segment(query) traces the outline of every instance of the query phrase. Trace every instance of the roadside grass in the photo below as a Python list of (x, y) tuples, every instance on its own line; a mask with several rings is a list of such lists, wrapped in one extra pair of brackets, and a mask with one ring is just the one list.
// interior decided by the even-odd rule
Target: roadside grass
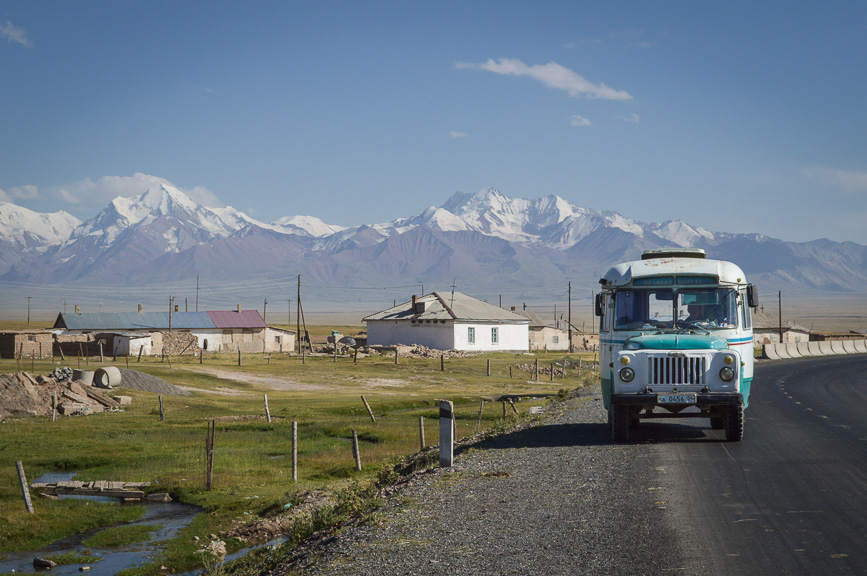
[[(160, 562), (180, 571), (203, 566), (194, 535), (201, 539), (282, 509), (299, 491), (316, 489), (364, 491), (354, 483), (370, 483), (382, 468), (420, 450), (419, 417), (423, 417), (426, 446), (438, 442), (438, 399), (454, 401), (457, 438), (506, 427), (514, 417), (512, 411), (486, 401), (479, 426), (480, 400), (506, 394), (558, 394), (558, 390), (577, 388), (596, 376), (588, 370), (570, 369), (565, 378), (540, 375), (537, 382), (526, 368), (539, 359), (540, 369), (563, 361), (564, 355), (500, 354), (447, 359), (441, 372), (439, 358), (425, 359), (394, 358), (393, 353), (364, 357), (315, 356), (244, 354), (239, 367), (237, 354), (206, 354), (201, 364), (197, 357), (103, 359), (32, 360), (33, 375), (49, 373), (56, 365), (94, 369), (109, 364), (140, 370), (194, 391), (191, 396), (163, 396), (165, 421), (160, 420), (158, 395), (120, 387), (114, 392), (133, 397), (133, 403), (122, 412), (68, 418), (22, 417), (0, 422), (0, 552), (36, 549), (82, 530), (129, 520), (132, 507), (86, 503), (67, 499), (52, 501), (33, 497), (36, 514), (26, 514), (13, 461), (22, 460), (30, 483), (45, 472), (69, 471), (79, 480), (150, 481), (149, 492), (169, 492), (175, 499), (204, 509), (168, 547), (157, 564), (126, 572), (130, 574), (155, 574)], [(207, 491), (205, 443), (210, 421), (215, 424), (213, 484)], [(292, 421), (298, 422), (298, 482), (291, 481)], [(352, 429), (358, 433), (363, 471), (356, 471), (352, 451)], [(1, 359), (0, 373), (16, 372), (16, 360)], [(529, 405), (542, 405), (545, 399), (516, 403), (523, 416)], [(268, 394), (271, 422), (265, 420), (264, 395)], [(364, 395), (377, 420), (373, 423), (360, 396)], [(230, 552), (244, 546), (240, 541), (227, 541)], [(313, 525), (330, 521), (323, 515)], [(491, 376), (487, 376), (487, 360), (491, 360)], [(584, 354), (583, 361), (592, 361), (592, 354)], [(577, 362), (580, 355), (572, 354), (569, 361)]]

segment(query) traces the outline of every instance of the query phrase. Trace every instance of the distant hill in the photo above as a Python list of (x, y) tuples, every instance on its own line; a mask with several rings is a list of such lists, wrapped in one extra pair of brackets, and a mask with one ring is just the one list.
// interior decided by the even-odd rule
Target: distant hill
[(364, 224), (347, 228), (330, 225), (312, 216), (283, 217), (270, 223), (260, 222), (230, 207), (216, 209), (198, 205), (179, 190), (165, 185), (134, 198), (116, 198), (100, 213), (83, 223), (63, 212), (39, 215), (10, 204), (0, 204), (0, 283), (23, 286), (67, 285), (112, 287), (145, 286), (194, 281), (197, 276), (212, 286), (255, 278), (260, 285), (268, 280), (287, 283), (301, 273), (307, 282), (330, 289), (321, 298), (332, 301), (376, 302), (384, 296), (375, 290), (347, 292), (361, 287), (404, 286), (408, 298), (416, 284), (442, 290), (457, 280), (462, 292), (487, 297), (509, 293), (511, 301), (562, 299), (567, 281), (583, 294), (595, 289), (597, 280), (613, 263), (638, 258), (643, 250), (671, 246), (704, 248), (709, 257), (735, 261), (765, 293), (784, 288), (788, 293), (843, 292), (867, 293), (867, 245), (819, 240), (796, 244), (756, 234), (713, 232), (678, 221), (643, 223), (615, 213), (579, 207), (555, 195), (530, 200), (508, 197), (491, 188), (474, 194), (456, 193), (440, 207), (430, 207), (413, 216), (379, 224)]

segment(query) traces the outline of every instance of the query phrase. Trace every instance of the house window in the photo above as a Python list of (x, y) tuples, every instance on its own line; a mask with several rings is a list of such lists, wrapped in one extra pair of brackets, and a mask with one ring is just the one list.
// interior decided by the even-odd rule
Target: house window
[(491, 329), (491, 342), (494, 346), (498, 344), (498, 328), (495, 327)]
[(468, 327), (467, 339), (469, 344), (474, 344), (475, 342), (475, 331), (474, 327)]
[(557, 335), (553, 336), (553, 342), (554, 344), (558, 344), (559, 342), (559, 336), (555, 336)]

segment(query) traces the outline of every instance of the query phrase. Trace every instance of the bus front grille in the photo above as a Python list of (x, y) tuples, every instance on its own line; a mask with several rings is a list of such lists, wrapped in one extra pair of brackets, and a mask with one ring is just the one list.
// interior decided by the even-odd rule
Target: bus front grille
[(706, 359), (702, 357), (674, 356), (657, 356), (649, 358), (649, 367), (650, 385), (688, 385), (693, 384), (698, 385), (706, 383), (705, 373), (706, 369)]

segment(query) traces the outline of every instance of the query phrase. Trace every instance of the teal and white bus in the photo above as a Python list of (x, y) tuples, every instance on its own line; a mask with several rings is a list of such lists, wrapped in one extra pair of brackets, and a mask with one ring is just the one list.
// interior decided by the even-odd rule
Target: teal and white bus
[(603, 290), (596, 297), (596, 313), (600, 318), (600, 374), (602, 393), (613, 440), (617, 442), (628, 441), (630, 429), (638, 425), (641, 419), (690, 417), (709, 418), (712, 428), (724, 429), (727, 441), (741, 441), (744, 433), (744, 409), (748, 407), (754, 360), (750, 309), (759, 306), (756, 287), (748, 283), (742, 270), (733, 263), (708, 259), (704, 250), (679, 248), (645, 251), (640, 260), (613, 265), (600, 281)]

